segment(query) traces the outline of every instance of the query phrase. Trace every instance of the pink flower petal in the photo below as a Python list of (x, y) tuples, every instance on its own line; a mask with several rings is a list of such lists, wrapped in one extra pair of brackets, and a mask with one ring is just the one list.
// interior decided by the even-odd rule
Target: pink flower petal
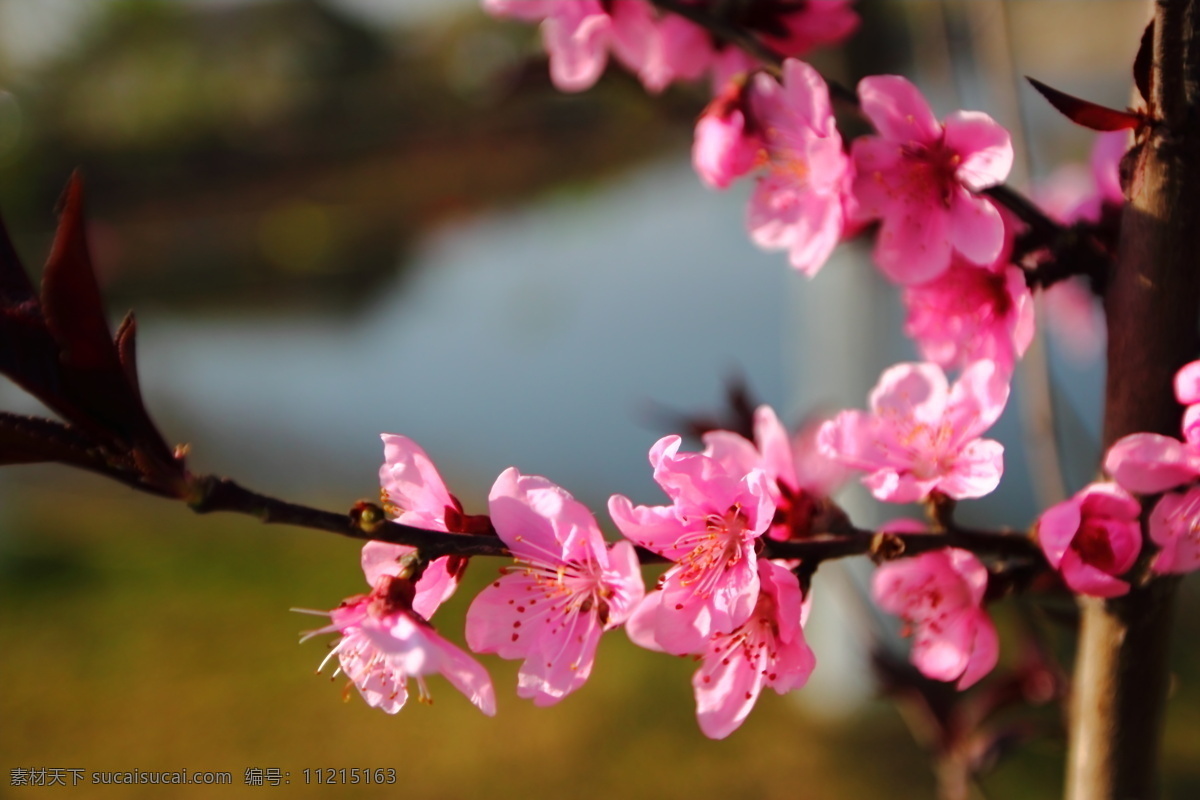
[(910, 473), (888, 468), (881, 468), (861, 479), (863, 485), (867, 487), (875, 498), (883, 502), (902, 503), (910, 503), (922, 500), (940, 483), (934, 479), (922, 479)]
[(586, 561), (595, 554), (604, 552), (601, 534), (590, 511), (559, 486), (540, 476), (522, 476), (516, 468), (510, 467), (497, 478), (489, 495), (489, 513), (497, 533), (517, 558), (541, 563), (549, 559)]
[(1120, 174), (1120, 162), (1132, 144), (1129, 130), (1124, 130), (1098, 134), (1092, 151), (1091, 162), (1092, 172), (1099, 197), (1103, 202), (1120, 206), (1126, 201), (1121, 187)]
[(482, 590), (469, 607), (466, 617), (465, 636), (469, 648), (476, 653), (495, 653), (505, 659), (524, 658), (547, 623), (547, 618), (553, 610), (553, 604), (546, 599), (535, 578), (518, 570), (502, 576)]
[(990, 428), (1002, 414), (1010, 394), (1011, 377), (989, 360), (982, 360), (967, 367), (950, 390), (947, 406), (946, 418), (961, 440), (972, 439)]
[(484, 668), (474, 659), (457, 647), (448, 642), (444, 642), (445, 646), (441, 652), (439, 670), (447, 680), (487, 716), (495, 716), (496, 710), (494, 690), (491, 680)]
[(952, 247), (950, 236), (951, 224), (949, 216), (923, 198), (917, 201), (903, 204), (904, 211), (885, 215), (875, 246), (874, 259), (881, 270), (890, 280), (903, 285), (921, 283), (932, 279), (943, 273), (949, 266)]
[(1182, 428), (1185, 442), (1191, 447), (1193, 454), (1200, 454), (1200, 404), (1194, 404), (1188, 406), (1185, 410), (1182, 423)]
[(415, 552), (417, 548), (376, 541), (370, 541), (363, 546), (361, 553), (361, 563), (368, 585), (374, 586), (380, 576), (397, 576), (400, 570), (399, 559), (408, 554)]
[(782, 105), (788, 112), (797, 116), (796, 122), (827, 136), (837, 136), (827, 85), (817, 70), (806, 63), (797, 59), (788, 59), (784, 62), (782, 88)]
[(986, 568), (971, 552), (957, 548), (947, 548), (944, 552), (948, 564), (953, 573), (959, 577), (969, 594), (969, 603), (975, 606), (982, 606), (985, 596), (989, 579), (989, 574)]
[(790, 265), (809, 277), (813, 277), (826, 262), (841, 239), (844, 226), (844, 212), (841, 195), (833, 193), (825, 194), (814, 191), (799, 191), (774, 179), (769, 178), (759, 181), (749, 206), (748, 227), (752, 238), (761, 248), (788, 248)]
[(380, 668), (372, 663), (375, 648), (363, 634), (357, 632), (346, 635), (339, 645), (338, 655), (341, 668), (357, 689), (369, 706), (379, 708), (389, 714), (397, 714), (406, 703), (408, 694), (403, 677), (393, 671)]
[(665, 652), (656, 640), (655, 635), (657, 616), (662, 599), (662, 591), (651, 591), (645, 595), (644, 599), (636, 607), (625, 623), (625, 630), (630, 639), (638, 646), (658, 652)]
[(923, 625), (915, 632), (910, 659), (922, 674), (931, 679), (948, 682), (959, 679), (966, 670), (975, 638), (975, 628), (968, 613), (959, 613), (939, 635)]
[(536, 647), (523, 664), (518, 679), (518, 696), (533, 700), (535, 705), (548, 706), (556, 703), (584, 684), (590, 675), (601, 632), (596, 614), (574, 614), (539, 638)]
[(958, 187), (952, 193), (949, 228), (953, 249), (973, 264), (985, 266), (993, 264), (1000, 255), (1005, 244), (1005, 227), (1000, 213), (990, 199), (972, 195), (964, 187)]
[(1072, 498), (1055, 505), (1043, 512), (1038, 521), (1037, 534), (1038, 542), (1051, 566), (1058, 570), (1080, 526), (1082, 520), (1081, 505), (1079, 500)]
[(634, 506), (625, 496), (615, 495), (610, 498), (608, 505), (609, 513), (624, 537), (638, 545), (654, 551), (672, 560), (682, 559), (691, 549), (676, 543), (686, 531), (672, 506)]
[(957, 684), (957, 688), (962, 691), (975, 684), (993, 670), (999, 659), (999, 638), (993, 622), (982, 609), (975, 609), (974, 638), (970, 657), (967, 666)]
[(956, 111), (945, 118), (944, 123), (945, 134), (944, 145), (962, 157), (956, 175), (969, 190), (976, 191), (1001, 183), (1007, 178), (1013, 163), (1014, 155), (1010, 134), (985, 113), (971, 111)]
[(1200, 473), (1200, 462), (1195, 452), (1179, 440), (1153, 433), (1136, 433), (1122, 438), (1112, 445), (1106, 454), (1104, 464), (1105, 469), (1121, 486), (1130, 491), (1143, 494), (1152, 494), (1171, 489), (1194, 480)]
[(900, 418), (927, 425), (937, 425), (946, 413), (950, 387), (943, 371), (935, 365), (926, 363), (901, 363), (893, 366), (884, 371), (869, 395), (869, 405), (875, 414), (885, 418)]
[(749, 715), (761, 691), (763, 680), (760, 670), (749, 668), (742, 658), (728, 659), (705, 659), (703, 666), (694, 675), (693, 684), (697, 708), (697, 717), (702, 733), (712, 739), (723, 739), (739, 727)]
[(1087, 485), (1078, 494), (1084, 514), (1109, 517), (1132, 521), (1137, 521), (1141, 512), (1141, 507), (1137, 500), (1120, 486), (1112, 483), (1098, 482)]
[(760, 147), (757, 137), (748, 136), (745, 131), (745, 120), (742, 111), (733, 110), (726, 117), (704, 114), (697, 123), (692, 153), (693, 167), (705, 183), (714, 188), (726, 189), (733, 180), (747, 173), (753, 166)]
[(1184, 493), (1171, 493), (1163, 495), (1151, 513), (1148, 526), (1151, 540), (1161, 548), (1151, 566), (1156, 574), (1182, 574), (1200, 569), (1200, 488), (1193, 488)]
[(754, 426), (755, 444), (762, 457), (762, 463), (768, 477), (782, 483), (794, 491), (799, 488), (789, 435), (771, 406), (762, 405), (756, 409), (754, 415)]
[(885, 138), (898, 142), (910, 142), (926, 146), (932, 146), (938, 143), (942, 136), (942, 129), (920, 91), (904, 77), (891, 75), (882, 75), (863, 78), (857, 86), (863, 112)]
[(1179, 370), (1174, 379), (1174, 388), (1176, 397), (1181, 404), (1188, 405), (1200, 403), (1200, 359), (1187, 364)]
[(1060, 570), (1067, 586), (1077, 593), (1095, 597), (1107, 598), (1120, 596), (1129, 592), (1130, 584), (1083, 561), (1080, 555), (1074, 550), (1068, 550), (1061, 563)]
[(578, 92), (590, 88), (599, 78), (606, 66), (611, 20), (594, 0), (575, 1), (557, 4), (552, 15), (548, 16), (542, 23), (543, 40), (550, 57), (551, 80), (558, 89), (567, 92)]
[(1003, 445), (991, 439), (979, 439), (965, 445), (960, 451), (952, 471), (938, 482), (937, 488), (949, 496), (958, 499), (969, 499), (983, 497), (994, 491), (1002, 478), (1003, 470)]
[(892, 141), (876, 137), (861, 137), (852, 142), (852, 157), (857, 169), (853, 185), (853, 192), (857, 201), (855, 219), (864, 222), (884, 216), (895, 202), (896, 192), (885, 175), (899, 168), (904, 159), (903, 147)]
[(656, 16), (648, 3), (637, 0), (615, 0), (610, 4), (612, 25), (611, 31), (613, 50), (618, 59), (637, 74), (648, 91), (657, 94), (678, 78), (688, 80), (698, 77), (709, 65), (712, 55), (712, 47), (704, 30), (695, 24), (677, 15)]
[(380, 470), (380, 483), (388, 503), (398, 507), (397, 521), (405, 524), (445, 531), (444, 515), (446, 506), (454, 504), (451, 496), (432, 461), (423, 449), (408, 437), (386, 433), (381, 435), (384, 445), (384, 463)]

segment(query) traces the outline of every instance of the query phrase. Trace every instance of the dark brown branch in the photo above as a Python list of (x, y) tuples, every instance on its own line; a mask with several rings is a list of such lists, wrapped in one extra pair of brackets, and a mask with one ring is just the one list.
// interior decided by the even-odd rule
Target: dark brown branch
[(1017, 557), (1043, 561), (1040, 549), (1029, 537), (1021, 533), (984, 531), (952, 530), (943, 532), (905, 533), (860, 531), (848, 536), (819, 536), (808, 540), (783, 542), (766, 539), (763, 554), (767, 558), (799, 559), (808, 564), (818, 564), (823, 561), (852, 556), (867, 555), (878, 561), (914, 556), (935, 550), (951, 547), (969, 550), (978, 555), (993, 557)]
[(1002, 184), (986, 188), (981, 192), (1009, 210), (1031, 229), (1031, 231), (1041, 238), (1050, 239), (1062, 234), (1063, 226), (1051, 218), (1030, 200), (1007, 184)]
[[(284, 501), (254, 492), (229, 479), (204, 476), (191, 479), (192, 494), (187, 503), (196, 513), (231, 512), (251, 515), (268, 524), (282, 524), (329, 532), (361, 540), (374, 540), (416, 547), (429, 559), (450, 555), (511, 557), (511, 553), (501, 540), (493, 536), (443, 532), (419, 528), (383, 519), (381, 510), (369, 504), (358, 504), (375, 512), (370, 517), (356, 513), (340, 514)], [(947, 547), (960, 547), (984, 556), (1040, 558), (1038, 547), (1023, 533), (972, 531), (957, 528), (935, 533), (889, 533), (853, 528), (843, 535), (819, 534), (808, 540), (783, 542), (765, 538), (761, 540), (763, 558), (801, 559), (810, 571), (823, 561), (868, 554), (878, 561), (910, 556)], [(667, 563), (667, 559), (644, 548), (637, 548), (641, 563)]]
[(329, 532), (362, 540), (373, 540), (418, 547), (428, 559), (447, 555), (468, 556), (510, 556), (509, 550), (497, 537), (427, 530), (387, 520), (376, 519), (367, 524), (351, 514), (338, 514), (280, 500), (251, 491), (228, 479), (208, 476), (192, 479), (193, 492), (187, 503), (197, 514), (224, 511), (252, 515), (269, 524), (283, 524)]
[[(1105, 299), (1109, 341), (1104, 446), (1134, 432), (1178, 434), (1181, 412), (1171, 387), (1174, 374), (1197, 350), (1197, 313), (1200, 308), (1197, 233), (1200, 229), (1200, 0), (1157, 0), (1155, 12), (1149, 116), (1158, 122), (1139, 136), (1139, 145), (1127, 159), (1132, 161), (1117, 261)], [(1083, 616), (1075, 673), (1067, 788), (1070, 800), (1155, 797), (1159, 748), (1169, 680), (1168, 650), (1177, 579), (1157, 578), (1116, 600), (1085, 599), (1080, 602)]]

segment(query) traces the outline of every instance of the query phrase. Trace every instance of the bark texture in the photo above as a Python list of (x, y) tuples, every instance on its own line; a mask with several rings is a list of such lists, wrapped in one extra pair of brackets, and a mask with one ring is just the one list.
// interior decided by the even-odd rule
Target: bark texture
[[(1143, 431), (1179, 436), (1182, 409), (1173, 396), (1172, 379), (1179, 367), (1198, 356), (1197, 317), (1200, 304), (1200, 110), (1200, 0), (1157, 0), (1149, 109), (1156, 121), (1138, 133), (1138, 145), (1126, 161), (1128, 205), (1122, 219), (1120, 254), (1104, 300), (1109, 333), (1104, 438), (1106, 446), (1127, 434)], [(1113, 600), (1084, 599), (1071, 710), (1071, 738), (1067, 782), (1068, 800), (1152, 798), (1157, 794), (1158, 755), (1169, 678), (1168, 655), (1176, 579), (1152, 579), (1124, 596)]]

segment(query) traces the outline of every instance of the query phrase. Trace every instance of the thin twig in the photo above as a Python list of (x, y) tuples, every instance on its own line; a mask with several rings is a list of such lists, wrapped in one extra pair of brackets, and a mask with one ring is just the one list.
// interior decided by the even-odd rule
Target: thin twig
[[(339, 514), (281, 500), (254, 492), (229, 479), (204, 476), (192, 479), (193, 492), (187, 504), (198, 514), (222, 511), (252, 515), (268, 524), (283, 524), (329, 532), (361, 540), (372, 540), (416, 547), (429, 559), (450, 555), (511, 557), (511, 552), (501, 539), (493, 536), (429, 530), (383, 519), (381, 508), (361, 502), (352, 513)], [(967, 548), (978, 554), (999, 557), (1040, 558), (1038, 548), (1022, 533), (970, 530), (955, 528), (936, 533), (891, 533), (852, 528), (845, 534), (820, 533), (804, 541), (779, 541), (762, 537), (762, 558), (801, 559), (810, 570), (823, 561), (867, 554), (881, 561), (948, 547)], [(665, 557), (638, 547), (640, 563), (668, 563)], [(363, 508), (373, 510), (372, 514), (361, 513)]]

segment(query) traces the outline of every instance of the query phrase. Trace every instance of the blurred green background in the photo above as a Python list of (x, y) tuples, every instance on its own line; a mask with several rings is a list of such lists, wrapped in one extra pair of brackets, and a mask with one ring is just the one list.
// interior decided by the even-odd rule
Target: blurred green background
[[(821, 289), (790, 274), (782, 256), (757, 253), (740, 230), (744, 195), (707, 194), (685, 167), (692, 122), (706, 101), (703, 87), (676, 87), (654, 98), (616, 67), (591, 91), (566, 97), (550, 87), (533, 29), (486, 18), (471, 2), (0, 0), (0, 208), (27, 266), (37, 271), (53, 229), (52, 206), (69, 172), (81, 167), (87, 181), (93, 245), (112, 313), (138, 308), (146, 392), (168, 436), (193, 443), (193, 464), (286, 497), (337, 510), (374, 493), (381, 429), (407, 433), (426, 446), (470, 510), (480, 510), (491, 478), (510, 463), (559, 481), (598, 510), (612, 490), (657, 503), (643, 453), (659, 432), (649, 403), (691, 410), (715, 407), (731, 363), (740, 363), (760, 397), (793, 411), (817, 399), (858, 405), (883, 364), (906, 356), (890, 306), (836, 306), (826, 310), (892, 342), (866, 342), (852, 375), (827, 375), (799, 354), (793, 305)], [(605, 640), (588, 686), (553, 709), (536, 709), (514, 697), (516, 664), (485, 658), (498, 690), (499, 716), (486, 719), (437, 677), (432, 708), (413, 703), (394, 718), (368, 708), (340, 681), (313, 674), (329, 642), (296, 643), (299, 631), (320, 623), (288, 607), (328, 608), (364, 588), (354, 541), (237, 518), (205, 517), (65, 469), (35, 467), (0, 473), (0, 797), (66, 790), (78, 796), (193, 797), (331, 792), (302, 778), (304, 768), (395, 767), (395, 787), (338, 787), (347, 796), (472, 797), (932, 797), (935, 781), (904, 713), (875, 695), (862, 662), (863, 631), (826, 622), (825, 681), (784, 699), (767, 693), (743, 727), (724, 742), (707, 742), (694, 725), (690, 661), (641, 652), (618, 634)], [(1103, 103), (1126, 103), (1129, 65), (1148, 12), (1144, 3), (861, 2), (864, 28), (846, 51), (817, 54), (819, 66), (848, 83), (871, 71), (913, 74), (939, 109), (984, 108), (1026, 138), (1017, 182), (1044, 175), (1064, 159), (1085, 160), (1089, 141), (1016, 86), (1021, 71)], [(1178, 676), (1165, 748), (1170, 797), (1192, 797), (1200, 788), (1200, 654), (1191, 585), (1179, 619)], [(1052, 709), (1040, 710), (1038, 734), (982, 781), (988, 797), (1060, 795), (1063, 750)], [(231, 771), (233, 786), (24, 788), (10, 786), (12, 768)], [(479, 562), (436, 622), (460, 643), (462, 612), (497, 565)], [(856, 605), (846, 577), (821, 571), (816, 603)], [(870, 269), (851, 253), (842, 268), (855, 291), (885, 300)], [(1033, 512), (1029, 489), (997, 504), (1004, 523), (1024, 525)], [(639, 260), (588, 262), (589, 252), (628, 236)], [(290, 772), (288, 788), (244, 786), (247, 767)], [(7, 383), (0, 390), (4, 409), (39, 412)], [(620, 337), (630, 318), (657, 317), (656, 326)], [(1073, 408), (1085, 432), (1098, 410)], [(627, 368), (632, 348), (647, 350), (647, 363)], [(490, 283), (496, 270), (515, 276), (513, 286)], [(1015, 613), (1004, 607), (998, 617), (1010, 633)], [(703, 356), (681, 366), (689, 346)]]

